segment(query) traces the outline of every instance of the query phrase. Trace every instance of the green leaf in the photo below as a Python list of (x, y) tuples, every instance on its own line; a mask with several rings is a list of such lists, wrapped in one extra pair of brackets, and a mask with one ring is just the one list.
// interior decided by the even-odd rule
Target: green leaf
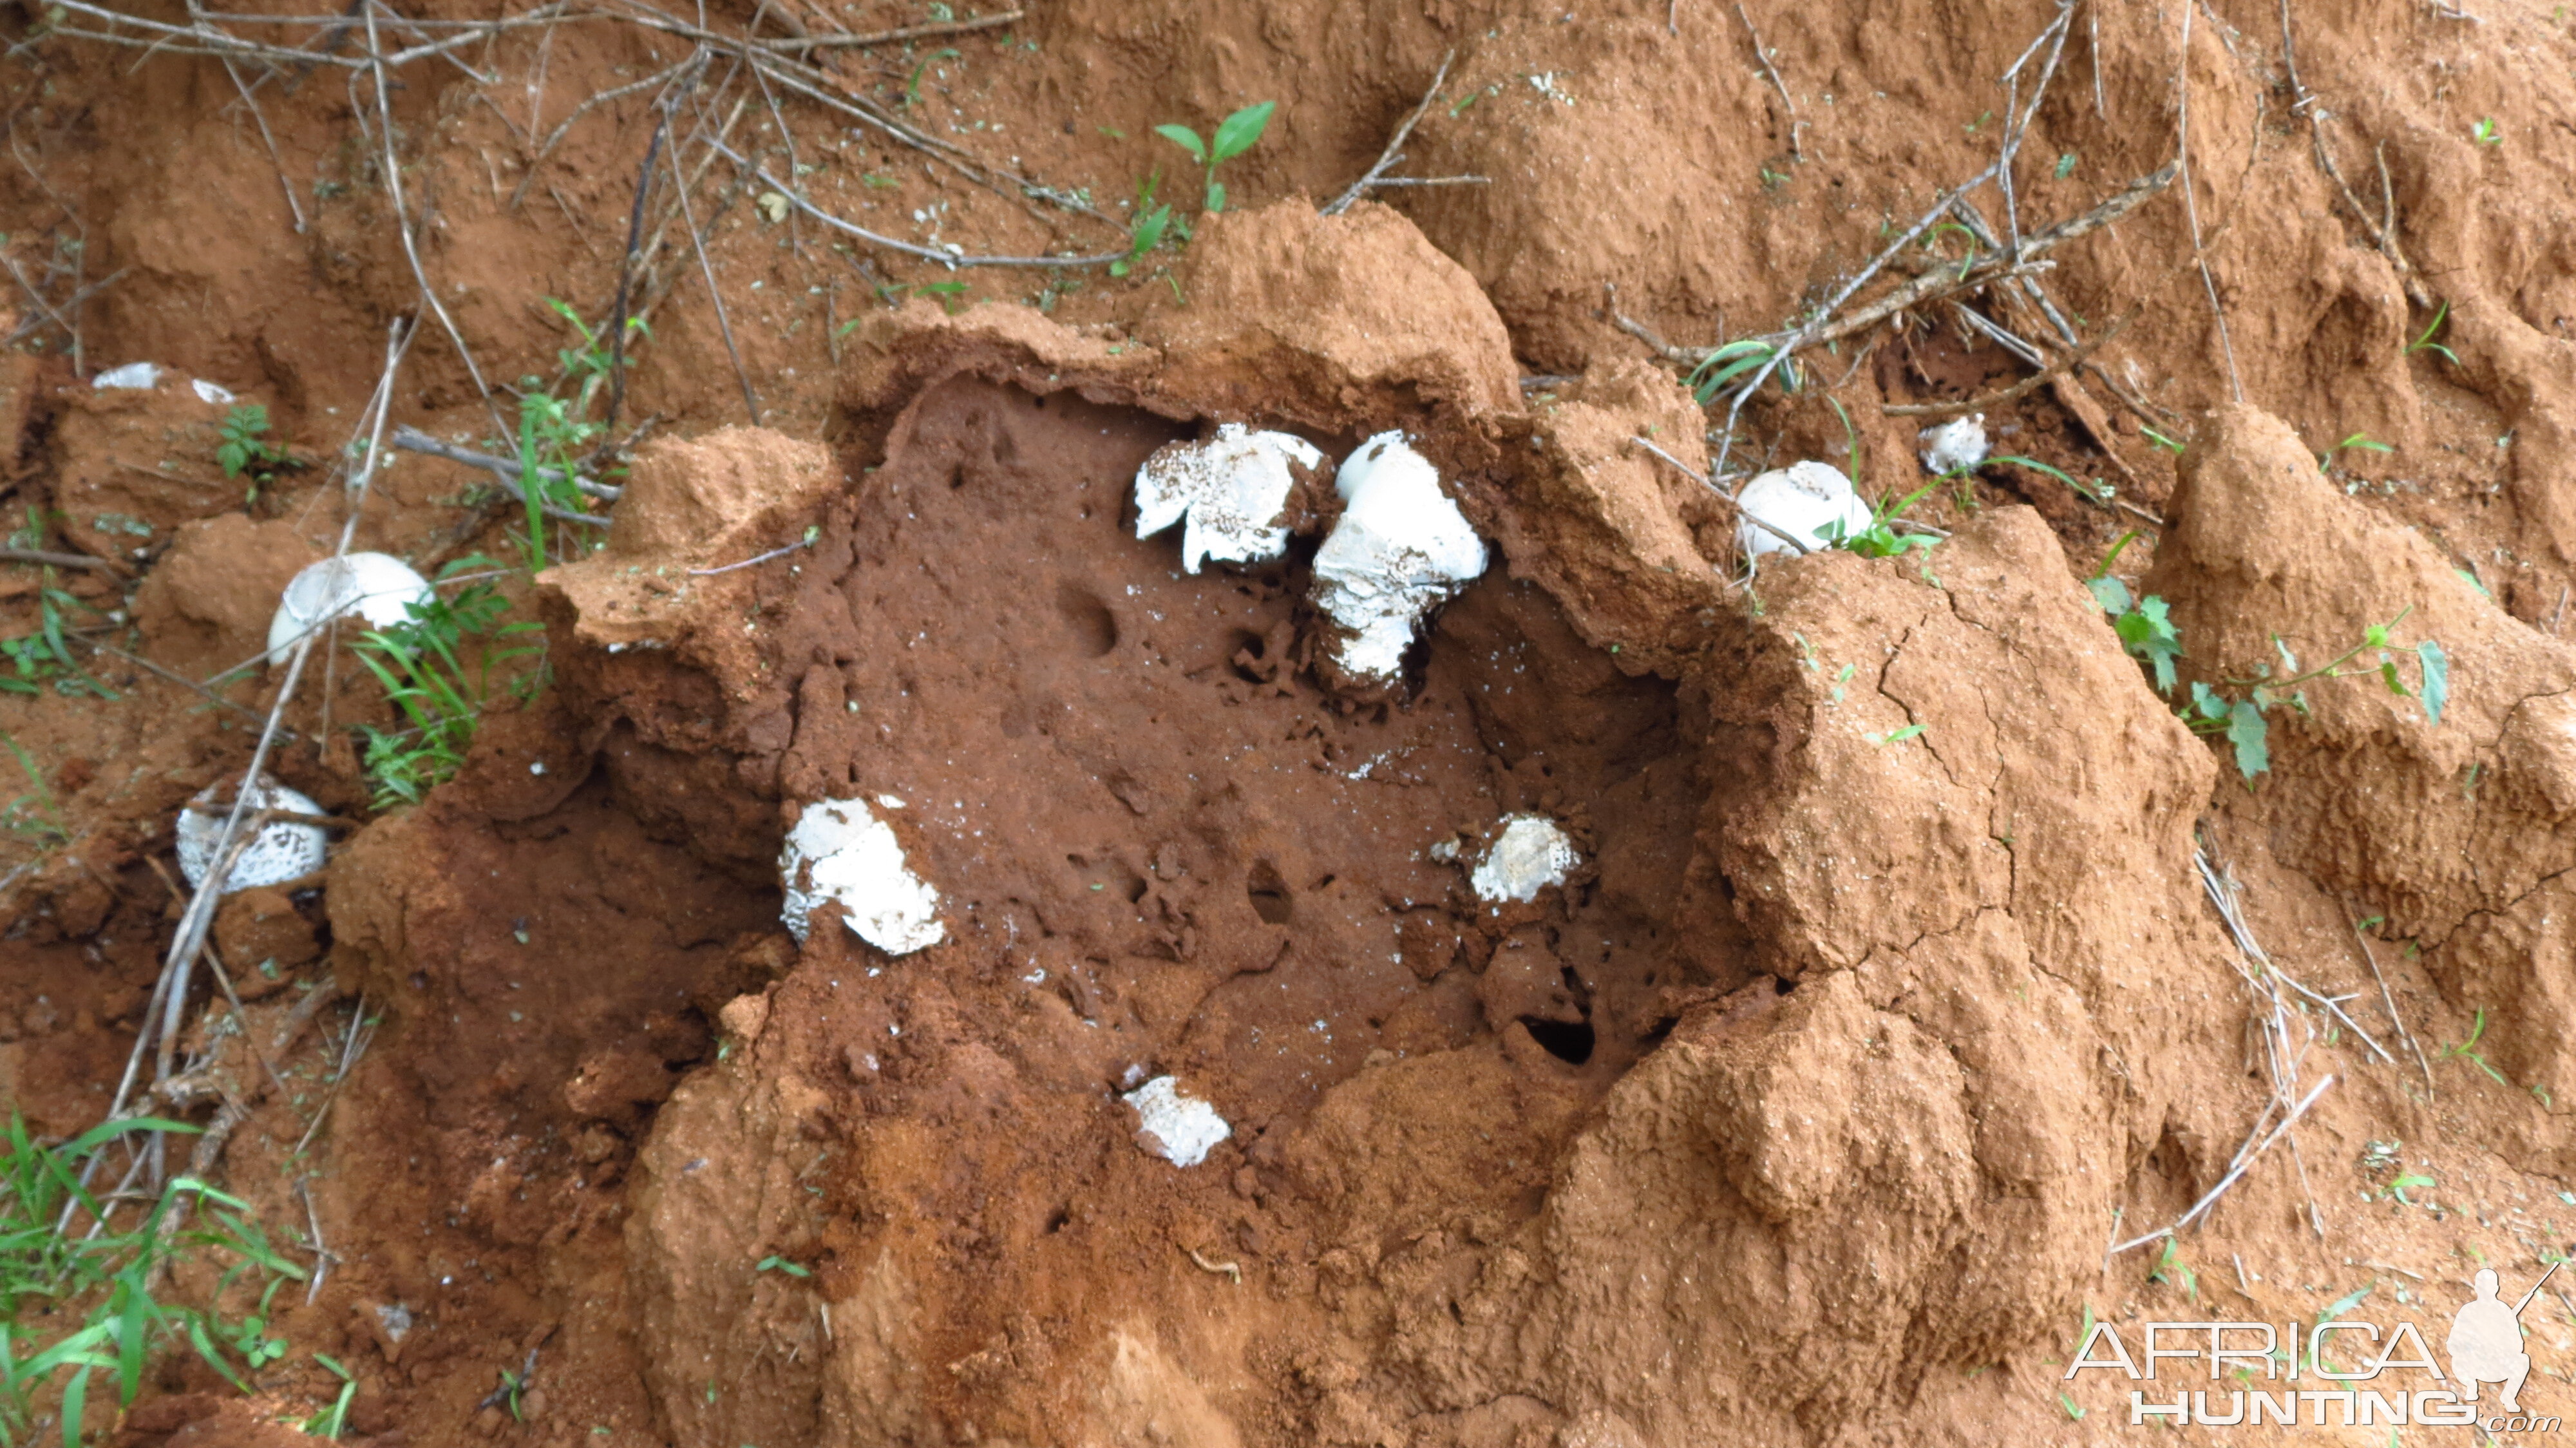
[(2378, 671), (2389, 692), (2400, 697), (2406, 697), (2410, 692), (2400, 676), (2393, 661), (2383, 660)]
[(1267, 101), (1238, 110), (1218, 125), (1213, 138), (1212, 160), (1219, 163), (1246, 152), (1259, 140), (1276, 109), (1276, 101)]
[(1192, 128), (1176, 124), (1167, 124), (1155, 127), (1156, 133), (1180, 146), (1204, 164), (1208, 159), (1208, 149)]
[(1872, 744), (1881, 746), (1899, 742), (1921, 735), (1927, 726), (1921, 723), (1914, 723), (1883, 734), (1871, 733), (1864, 736)]
[(2226, 734), (2233, 747), (2240, 774), (2250, 782), (2256, 775), (2269, 770), (2268, 729), (2262, 712), (2252, 701), (2238, 701), (2229, 711)]
[(2336, 1320), (2356, 1306), (2372, 1293), (2373, 1285), (2365, 1285), (2330, 1304), (2321, 1311), (2317, 1319), (2317, 1326)]
[(2132, 595), (2124, 582), (2114, 577), (2103, 576), (2088, 580), (2086, 585), (2099, 606), (2107, 613), (2115, 617), (2128, 611), (2133, 605)]
[(2421, 700), (2431, 723), (2438, 726), (2447, 704), (2449, 667), (2446, 653), (2437, 641), (2428, 639), (2419, 643), (2417, 650), (2422, 673)]
[(773, 1254), (762, 1259), (755, 1265), (755, 1271), (762, 1272), (776, 1270), (797, 1278), (809, 1278), (811, 1274), (810, 1270), (782, 1256)]

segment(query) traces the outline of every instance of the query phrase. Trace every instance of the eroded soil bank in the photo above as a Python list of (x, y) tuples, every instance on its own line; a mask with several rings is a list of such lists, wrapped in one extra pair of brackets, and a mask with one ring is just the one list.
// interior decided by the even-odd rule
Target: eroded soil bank
[[(525, 515), (470, 462), (406, 452), (356, 501), (352, 540), (429, 568), (480, 553), (511, 618), (543, 625), (545, 686), (494, 698), (460, 773), (416, 803), (387, 799), (352, 726), (394, 727), (381, 683), (339, 648), (291, 700), (270, 768), (334, 819), (327, 873), (230, 898), (211, 932), (240, 1002), (198, 980), (168, 1111), (227, 1127), (205, 1166), (327, 1279), (276, 1301), (285, 1354), (236, 1390), (185, 1351), (156, 1356), (132, 1411), (93, 1411), (92, 1438), (138, 1447), (286, 1441), (353, 1380), (344, 1436), (427, 1445), (1358, 1444), (1434, 1448), (2114, 1441), (2130, 1383), (2063, 1372), (2085, 1322), (2369, 1320), (2440, 1335), (2483, 1264), (2516, 1296), (2567, 1246), (2576, 724), (2567, 715), (2576, 129), (2564, 16), (2403, 5), (2126, 11), (2069, 11), (1619, 9), (1043, 6), (1005, 20), (893, 6), (522, 16), (373, 90), (318, 24), (226, 23), (324, 59), (118, 50), (67, 13), (14, 17), (2, 230), (26, 306), (1, 366), (15, 555), (0, 567), (0, 637), (73, 630), (0, 721), (23, 751), (0, 866), (0, 1096), (55, 1138), (107, 1111), (181, 914), (171, 824), (191, 794), (239, 779), (280, 679), (256, 666), (280, 588), (339, 541), (390, 321), (417, 319), (388, 415), (457, 449), (508, 448), (519, 388), (617, 412), (621, 488), (531, 577)], [(1390, 428), (1412, 439), (1493, 554), (1381, 689), (1346, 686), (1311, 599), (1334, 462)], [(1980, 410), (2002, 460), (1921, 500), (1931, 550), (1773, 558), (1742, 582), (1732, 511), (1689, 473), (1825, 459), (1877, 499), (1920, 488), (1914, 407)], [(2031, 268), (1851, 331), (1727, 422), (1681, 383), (1700, 347), (1803, 322), (2010, 136), (2016, 167), (1872, 275), (1927, 290), (2123, 195), (2135, 203)], [(1174, 536), (1134, 536), (1137, 465), (1224, 422), (1290, 431), (1322, 450), (1279, 561), (1186, 572)], [(809, 805), (865, 800), (939, 896), (940, 943), (892, 957), (822, 916), (802, 944), (782, 926), (781, 841)], [(1233, 205), (1130, 268), (947, 268), (828, 228), (787, 198), (952, 256), (1123, 252), (1147, 175), (1169, 200), (1202, 179), (1151, 127), (1276, 99), (1272, 129), (1223, 171)], [(2333, 658), (2389, 621), (2414, 697), (2329, 678), (2273, 710), (2259, 779), (2175, 715), (2179, 701)], [(1485, 899), (1469, 871), (1516, 815), (1561, 825), (1580, 864), (1528, 902)], [(1120, 1095), (1165, 1075), (1229, 1124), (1202, 1162), (1169, 1161)], [(2166, 600), (2182, 645), (2172, 689), (2123, 649), (2089, 580)], [(2576, 1314), (2544, 1294), (2522, 1316), (2538, 1411), (2575, 1409)], [(1427, 179), (1328, 215), (1448, 58), (1401, 171)], [(619, 297), (640, 318), (609, 404), (562, 309), (605, 337)], [(376, 16), (385, 56), (494, 15), (443, 5)], [(286, 460), (230, 467), (250, 399)], [(2187, 1441), (2287, 1442), (2318, 1430), (2189, 1426)], [(159, 386), (99, 390), (100, 370), (149, 358)], [(2422, 696), (2421, 639), (2449, 670), (2438, 722)], [(212, 1257), (182, 1265), (173, 1293), (213, 1298)], [(808, 51), (796, 36), (932, 29)]]

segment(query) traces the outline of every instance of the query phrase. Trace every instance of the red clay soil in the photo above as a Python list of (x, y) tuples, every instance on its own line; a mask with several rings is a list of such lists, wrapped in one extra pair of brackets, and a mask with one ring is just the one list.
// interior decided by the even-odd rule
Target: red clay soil
[[(687, 20), (631, 4), (377, 9), (377, 54), (514, 21), (374, 73), (364, 26), (232, 21), (255, 54), (33, 3), (10, 17), (0, 238), (19, 306), (0, 368), (8, 548), (0, 569), (0, 639), (61, 627), (79, 672), (1, 695), (0, 883), (0, 1098), (53, 1138), (107, 1113), (183, 909), (172, 827), (189, 796), (239, 780), (284, 674), (257, 666), (279, 590), (338, 543), (477, 570), (542, 638), (451, 781), (405, 805), (370, 786), (359, 728), (397, 725), (381, 684), (342, 646), (287, 700), (271, 771), (337, 818), (326, 874), (228, 898), (212, 931), (240, 1004), (199, 978), (165, 1112), (228, 1122), (197, 1161), (325, 1279), (277, 1298), (286, 1354), (237, 1391), (183, 1349), (159, 1353), (132, 1408), (91, 1407), (91, 1439), (136, 1448), (284, 1444), (355, 1375), (346, 1437), (406, 1446), (1353, 1445), (1418, 1448), (2125, 1442), (2131, 1382), (2065, 1368), (2085, 1322), (2415, 1320), (2437, 1337), (2483, 1264), (2517, 1294), (2576, 1237), (2576, 899), (2576, 655), (2561, 638), (2576, 567), (2576, 32), (2540, 5), (2097, 7), (2044, 5), (1883, 7), (1038, 4), (988, 23), (948, 6), (733, 0)], [(1298, 433), (1329, 460), (1401, 428), (1494, 551), (1492, 569), (1433, 616), (1393, 687), (1337, 689), (1310, 589), (1338, 500), (1305, 477), (1285, 558), (1185, 573), (1171, 536), (1136, 539), (1129, 482), (1148, 453), (1227, 421)], [(1877, 499), (1920, 489), (1915, 408), (1978, 410), (2003, 460), (1920, 500), (1935, 549), (1773, 559), (1740, 582), (1731, 507), (1690, 472), (1831, 461)], [(554, 391), (609, 425), (622, 492), (529, 578), (524, 512), (473, 465), (408, 451), (351, 494), (391, 326), (410, 320), (388, 417), (469, 450), (514, 452), (518, 393)], [(807, 805), (865, 798), (940, 897), (941, 944), (891, 957), (820, 916), (802, 945), (782, 924), (781, 842)], [(1701, 349), (1942, 283), (2138, 184), (2145, 198), (2025, 270), (1838, 336), (1727, 423), (1682, 385)], [(2175, 715), (2192, 689), (2325, 662), (2389, 621), (2403, 683), (2430, 638), (2450, 667), (2442, 718), (2358, 669), (2274, 708), (2260, 780)], [(1277, 114), (1221, 175), (1231, 203), (1132, 266), (944, 266), (829, 227), (791, 201), (952, 258), (1121, 254), (1146, 199), (1196, 201), (1205, 178), (1155, 125), (1209, 126), (1258, 100)], [(1484, 901), (1465, 870), (1519, 812), (1558, 820), (1581, 864), (1530, 903)], [(1167, 1161), (1119, 1093), (1167, 1074), (1231, 1126), (1200, 1164)], [(2179, 678), (2161, 694), (2083, 585), (2106, 568), (2180, 627)], [(2576, 1412), (2576, 1304), (2547, 1293), (2522, 1315), (2538, 1412)], [(227, 470), (218, 454), (237, 404), (263, 405), (287, 461)], [(618, 384), (579, 392), (583, 343), (552, 298), (604, 336), (635, 315)], [(1393, 174), (1417, 180), (1319, 215), (1375, 162), (1447, 64)], [(1911, 245), (1883, 250), (2009, 143), (2015, 164)], [(173, 1274), (174, 1298), (244, 1312), (209, 1251)], [(2338, 1429), (2188, 1426), (2184, 1442), (2289, 1443)], [(2314, 1104), (2263, 1151), (2285, 1080)], [(97, 390), (96, 373), (147, 360), (157, 388)]]

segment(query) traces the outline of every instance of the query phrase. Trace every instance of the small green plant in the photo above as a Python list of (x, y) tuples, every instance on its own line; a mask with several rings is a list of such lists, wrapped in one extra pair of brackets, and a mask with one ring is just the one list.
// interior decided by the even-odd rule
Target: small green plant
[(1139, 213), (1130, 230), (1130, 249), (1127, 256), (1111, 264), (1109, 270), (1113, 276), (1124, 277), (1130, 273), (1138, 261), (1159, 246), (1174, 222), (1174, 215), (1169, 204), (1161, 204)]
[(1745, 338), (1713, 348), (1685, 378), (1685, 384), (1691, 387), (1698, 402), (1705, 407), (1737, 379), (1760, 369), (1771, 360), (1777, 349), (1773, 344), (1756, 338)]
[(2054, 172), (2056, 179), (2065, 180), (2073, 173), (2078, 161), (2078, 153), (2069, 151), (2058, 158)]
[(2489, 147), (2501, 145), (2502, 137), (2498, 123), (2492, 117), (2480, 119), (2472, 128), (2472, 137), (2475, 144)]
[(2152, 443), (2167, 450), (2176, 456), (2180, 456), (2185, 450), (2186, 443), (2143, 423), (2140, 428), (2141, 433)]
[(43, 773), (29, 752), (5, 731), (0, 731), (0, 743), (13, 757), (31, 785), (30, 792), (11, 800), (5, 807), (0, 807), (0, 832), (33, 848), (40, 854), (70, 843), (72, 837), (60, 814), (55, 797)]
[(217, 461), (228, 479), (236, 478), (253, 469), (271, 467), (287, 461), (287, 455), (266, 439), (272, 427), (265, 406), (260, 404), (244, 404), (231, 408), (219, 431), (222, 440), (216, 451)]
[(755, 1265), (755, 1272), (779, 1271), (796, 1278), (810, 1278), (810, 1270), (782, 1256), (773, 1254), (762, 1259)]
[(2149, 1275), (2149, 1280), (2178, 1287), (2193, 1301), (2197, 1300), (2197, 1274), (2179, 1260), (2177, 1241), (2170, 1236), (2165, 1239), (2160, 1259)]
[(2383, 1188), (2381, 1194), (2383, 1199), (2392, 1197), (2401, 1204), (2412, 1206), (2428, 1204), (2416, 1202), (2406, 1194), (2410, 1190), (2430, 1189), (2436, 1185), (2436, 1179), (2428, 1174), (2399, 1174)]
[(305, 1434), (332, 1440), (338, 1439), (346, 1428), (349, 1409), (356, 1395), (358, 1385), (353, 1374), (336, 1359), (317, 1351), (313, 1355), (315, 1361), (341, 1378), (342, 1382), (336, 1398), (331, 1406), (305, 1420), (300, 1426)]
[(1235, 111), (1217, 126), (1211, 138), (1204, 140), (1190, 127), (1171, 123), (1156, 127), (1156, 132), (1191, 154), (1204, 168), (1206, 180), (1204, 211), (1218, 214), (1225, 210), (1227, 192), (1218, 177), (1219, 165), (1249, 150), (1260, 138), (1276, 109), (1276, 101), (1267, 101)]
[(2335, 445), (2328, 453), (2320, 455), (2320, 472), (2329, 469), (2334, 456), (2345, 451), (2356, 449), (2392, 454), (2395, 450), (2393, 445), (2372, 439), (2366, 433), (2356, 432)]
[[(1869, 525), (1856, 532), (1846, 532), (1839, 521), (1820, 531), (1819, 537), (1829, 546), (1845, 548), (1868, 558), (1900, 557), (1910, 551), (1930, 552), (1941, 540), (1931, 533), (1898, 533), (1894, 526), (1912, 506), (1939, 485), (1937, 480), (1895, 502), (1884, 501), (1874, 510)], [(1900, 732), (1897, 737), (1911, 737)]]
[(2438, 306), (2435, 314), (2424, 330), (2404, 348), (2404, 355), (2413, 355), (2419, 352), (2431, 352), (2439, 355), (2458, 367), (2459, 360), (2456, 354), (2445, 345), (2432, 340), (2447, 320), (2448, 304), (2447, 299)]
[[(2269, 663), (2258, 665), (2249, 676), (2191, 683), (2188, 700), (2175, 711), (2196, 734), (2226, 736), (2242, 777), (2248, 782), (2269, 769), (2268, 712), (2285, 705), (2303, 714), (2309, 711), (2303, 686), (2317, 680), (2377, 676), (2392, 694), (2416, 699), (2432, 725), (2438, 726), (2448, 702), (2448, 656), (2437, 640), (2423, 639), (2412, 650), (2418, 682), (2410, 687), (2394, 656), (2393, 630), (2413, 611), (2410, 606), (2387, 624), (2366, 627), (2361, 641), (2324, 665), (2306, 670), (2278, 633), (2271, 638), (2282, 667), (2277, 673)], [(2164, 599), (2153, 595), (2135, 599), (2123, 581), (2110, 576), (2111, 565), (2136, 535), (2134, 530), (2123, 534), (2086, 586), (2111, 622), (2124, 650), (2151, 670), (2157, 691), (2170, 697), (2178, 683), (2175, 662), (2185, 651)], [(2354, 670), (2343, 666), (2372, 651), (2377, 660)]]
[(2464, 1041), (2441, 1047), (2438, 1055), (2444, 1059), (2463, 1059), (2475, 1065), (2489, 1077), (2500, 1085), (2510, 1085), (2506, 1077), (2489, 1063), (2476, 1048), (2486, 1025), (2483, 1007), (2476, 1009), (2472, 1030)]
[[(448, 598), (413, 603), (407, 621), (363, 636), (355, 646), (359, 659), (379, 681), (407, 727), (390, 731), (362, 725), (364, 762), (378, 811), (417, 802), (461, 767), (488, 701), (496, 667), (543, 651), (537, 642), (502, 646), (505, 641), (541, 630), (534, 621), (501, 622), (508, 605), (487, 583), (477, 582)], [(511, 686), (523, 702), (543, 685), (542, 667), (522, 674)], [(471, 569), (489, 570), (494, 560), (475, 557), (455, 561), (442, 570), (442, 580)], [(470, 639), (481, 643), (471, 669), (464, 660)]]
[(120, 696), (82, 667), (72, 653), (67, 620), (74, 610), (96, 615), (99, 611), (62, 589), (47, 587), (39, 591), (38, 629), (29, 635), (0, 639), (0, 659), (6, 659), (9, 671), (0, 674), (0, 692), (40, 694), (46, 686), (65, 696), (86, 694), (111, 701)]
[[(124, 1136), (151, 1131), (194, 1133), (185, 1123), (146, 1118), (108, 1122), (59, 1145), (41, 1144), (14, 1112), (0, 1141), (0, 1445), (25, 1443), (36, 1425), (40, 1395), (51, 1394), (64, 1448), (79, 1448), (85, 1433), (90, 1389), (103, 1378), (113, 1383), (120, 1408), (135, 1401), (149, 1354), (160, 1344), (185, 1344), (234, 1387), (249, 1391), (227, 1350), (247, 1340), (240, 1327), (226, 1325), (213, 1311), (159, 1301), (152, 1289), (168, 1260), (192, 1247), (210, 1248), (233, 1258), (210, 1299), (217, 1304), (248, 1275), (267, 1279), (262, 1304), (283, 1280), (302, 1280), (305, 1271), (278, 1254), (244, 1202), (191, 1177), (177, 1177), (145, 1210), (118, 1226), (119, 1205), (94, 1196), (80, 1181), (86, 1162)], [(164, 1232), (169, 1214), (194, 1210), (201, 1224), (184, 1231)], [(251, 1338), (262, 1355), (253, 1369), (270, 1360), (264, 1331)]]

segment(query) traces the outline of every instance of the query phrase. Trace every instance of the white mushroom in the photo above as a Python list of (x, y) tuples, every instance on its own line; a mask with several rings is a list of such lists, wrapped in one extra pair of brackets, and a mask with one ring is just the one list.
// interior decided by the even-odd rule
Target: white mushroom
[[(237, 857), (219, 892), (224, 894), (296, 880), (320, 870), (327, 859), (327, 836), (320, 825), (274, 820), (256, 834)], [(217, 848), (229, 810), (230, 785), (216, 785), (199, 792), (181, 812), (176, 825), (178, 864), (192, 889), (203, 888), (217, 860)], [(265, 777), (250, 791), (244, 822), (250, 820), (252, 811), (269, 810), (309, 815), (325, 813), (313, 799)]]
[(1832, 546), (1838, 537), (1855, 535), (1869, 528), (1871, 508), (1857, 496), (1849, 480), (1838, 469), (1818, 461), (1801, 461), (1786, 468), (1763, 473), (1745, 485), (1738, 495), (1738, 508), (1745, 516), (1738, 521), (1737, 545), (1751, 562), (1766, 554), (1794, 552), (1786, 540), (1751, 520), (1758, 518), (1813, 550)]
[(126, 364), (100, 372), (91, 379), (93, 388), (99, 390), (151, 390), (157, 387), (162, 369), (155, 363), (145, 361)]
[(408, 620), (412, 603), (427, 603), (435, 597), (429, 582), (402, 560), (383, 553), (361, 552), (318, 561), (301, 570), (285, 589), (268, 633), (268, 663), (282, 664), (302, 636), (340, 616), (355, 613), (374, 629), (388, 628)]
[(1922, 429), (1919, 435), (1921, 462), (1926, 472), (1938, 476), (1973, 468), (1983, 462), (1989, 454), (1990, 446), (1981, 414), (1974, 414)]
[(1480, 898), (1489, 902), (1531, 902), (1543, 888), (1560, 885), (1581, 860), (1569, 837), (1557, 823), (1543, 815), (1525, 813), (1505, 817), (1501, 833), (1470, 875), (1470, 884)]
[(1140, 1136), (1151, 1140), (1139, 1143), (1179, 1167), (1193, 1167), (1203, 1162), (1211, 1149), (1231, 1135), (1230, 1125), (1209, 1103), (1180, 1093), (1176, 1077), (1166, 1075), (1153, 1078), (1120, 1098), (1137, 1113)]
[(1187, 518), (1181, 552), (1186, 571), (1197, 574), (1204, 559), (1248, 563), (1268, 561), (1284, 553), (1289, 533), (1278, 521), (1294, 482), (1290, 464), (1318, 467), (1324, 455), (1305, 440), (1287, 433), (1250, 430), (1238, 423), (1225, 423), (1206, 441), (1169, 444), (1149, 457), (1135, 476), (1138, 538), (1150, 537)]
[(848, 929), (889, 955), (909, 954), (945, 939), (936, 891), (909, 868), (900, 844), (891, 828), (872, 814), (864, 800), (821, 800), (805, 807), (786, 840), (779, 864), (785, 896), (781, 922), (801, 942), (809, 937), (812, 912), (828, 902), (839, 902)]
[(1346, 674), (1389, 681), (1398, 674), (1421, 617), (1485, 571), (1487, 550), (1452, 499), (1442, 492), (1436, 470), (1393, 430), (1371, 438), (1339, 467), (1335, 486), (1347, 509), (1315, 557), (1315, 603), (1347, 632), (1336, 644), (1334, 657)]

